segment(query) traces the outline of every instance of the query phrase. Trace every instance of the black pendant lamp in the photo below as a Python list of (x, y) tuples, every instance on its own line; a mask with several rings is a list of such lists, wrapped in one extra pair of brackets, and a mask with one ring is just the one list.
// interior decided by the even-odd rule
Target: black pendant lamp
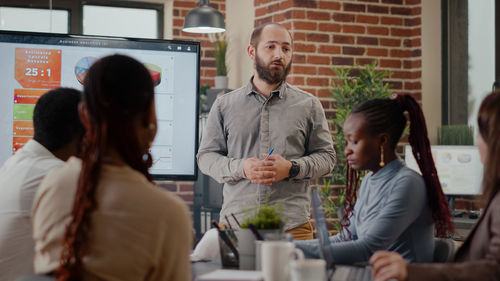
[(191, 33), (216, 33), (225, 32), (225, 25), (223, 17), (221, 13), (217, 10), (209, 6), (209, 0), (199, 0), (198, 7), (188, 12), (185, 17), (183, 31)]

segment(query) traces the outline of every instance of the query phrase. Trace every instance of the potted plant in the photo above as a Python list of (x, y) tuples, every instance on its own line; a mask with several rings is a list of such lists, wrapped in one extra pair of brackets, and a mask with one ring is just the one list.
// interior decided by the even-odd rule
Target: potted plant
[(244, 229), (248, 229), (250, 224), (252, 224), (259, 230), (279, 230), (283, 225), (283, 221), (281, 217), (281, 210), (279, 210), (279, 206), (267, 204), (260, 205), (254, 215), (249, 217), (242, 223), (240, 227)]
[[(323, 205), (325, 217), (330, 218), (342, 218), (344, 215), (344, 210), (343, 205), (345, 198), (345, 189), (336, 189), (338, 192), (336, 196), (334, 196), (335, 190), (331, 185), (331, 179), (323, 179), (323, 188), (318, 190), (323, 201)], [(341, 229), (341, 225), (338, 222), (333, 224), (335, 228), (334, 231), (338, 233)]]
[[(335, 100), (336, 113), (333, 122), (335, 126), (335, 133), (333, 137), (337, 155), (337, 162), (333, 171), (331, 179), (324, 181), (325, 186), (321, 194), (323, 201), (323, 207), (325, 208), (327, 217), (332, 217), (339, 213), (338, 209), (342, 207), (345, 190), (339, 191), (339, 195), (334, 195), (334, 189), (330, 185), (344, 186), (347, 166), (344, 152), (345, 144), (345, 139), (343, 129), (343, 125), (353, 108), (359, 104), (365, 101), (376, 98), (387, 98), (391, 93), (389, 89), (390, 84), (383, 81), (385, 78), (389, 77), (389, 73), (385, 71), (376, 71), (376, 62), (363, 67), (355, 66), (346, 69), (342, 67), (332, 68), (336, 75), (332, 84), (328, 89), (331, 95)], [(340, 229), (340, 225), (336, 225), (336, 229)], [(335, 196), (337, 196), (337, 201), (334, 200)]]
[(278, 239), (281, 238), (282, 230), (284, 223), (281, 214), (282, 214), (281, 205), (276, 204), (274, 205), (268, 204), (268, 199), (266, 198), (265, 203), (249, 211), (254, 213), (242, 222), (239, 229), (236, 233), (238, 241), (238, 248), (240, 260), (240, 269), (250, 270), (254, 270), (259, 267), (256, 263), (256, 238), (249, 226), (253, 225), (264, 238)]
[(473, 127), (468, 125), (442, 125), (438, 130), (438, 145), (468, 145), (472, 146), (474, 143), (473, 139), (474, 131)]
[(215, 84), (215, 88), (219, 89), (223, 89), (228, 87), (228, 80), (227, 75), (226, 60), (227, 42), (224, 33), (219, 33), (215, 35), (215, 39), (213, 44), (214, 48), (214, 55), (216, 63), (216, 67), (217, 75), (214, 80)]

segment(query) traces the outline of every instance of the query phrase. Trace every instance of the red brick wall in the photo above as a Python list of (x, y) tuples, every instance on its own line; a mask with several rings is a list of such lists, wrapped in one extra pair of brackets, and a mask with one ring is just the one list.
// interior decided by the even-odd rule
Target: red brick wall
[(332, 83), (333, 73), (330, 66), (351, 66), (355, 64), (362, 65), (377, 61), (380, 70), (386, 70), (392, 73), (389, 81), (394, 91), (414, 94), (417, 99), (421, 100), (421, 0), (362, 0), (352, 1), (290, 0), (255, 0), (256, 13), (256, 25), (271, 21), (279, 22), (285, 25), (291, 32), (294, 39), (294, 53), (292, 73), (289, 77), (289, 82), (319, 97), (322, 101), (328, 116), (332, 116), (334, 112), (333, 103), (327, 88)]
[[(173, 4), (173, 39), (184, 40), (193, 40), (201, 42), (201, 58), (200, 65), (201, 63), (200, 76), (200, 86), (206, 83), (214, 86), (214, 78), (216, 75), (215, 60), (213, 54), (213, 48), (212, 44), (209, 40), (207, 35), (201, 34), (187, 33), (182, 31), (185, 16), (189, 11), (197, 6), (198, 0), (175, 0)], [(225, 18), (225, 0), (210, 0), (210, 6), (220, 11)]]

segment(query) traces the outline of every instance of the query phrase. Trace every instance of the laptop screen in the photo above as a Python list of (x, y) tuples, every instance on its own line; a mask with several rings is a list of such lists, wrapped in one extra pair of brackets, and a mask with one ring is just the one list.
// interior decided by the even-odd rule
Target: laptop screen
[(333, 259), (331, 251), (328, 229), (327, 228), (326, 219), (324, 213), (323, 205), (318, 192), (315, 188), (311, 190), (311, 195), (313, 214), (317, 231), (319, 242), (320, 254), (321, 258), (325, 260), (329, 268), (333, 267)]

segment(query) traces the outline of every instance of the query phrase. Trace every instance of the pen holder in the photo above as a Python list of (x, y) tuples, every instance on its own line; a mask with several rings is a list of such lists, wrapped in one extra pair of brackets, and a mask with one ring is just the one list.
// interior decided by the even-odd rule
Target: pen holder
[(233, 230), (220, 230), (220, 232), (223, 232), (218, 235), (220, 254), (222, 268), (237, 268), (239, 267), (239, 263), (238, 259), (227, 243), (221, 238), (221, 234), (224, 233), (228, 239), (236, 249), (237, 247), (237, 242), (236, 237)]

